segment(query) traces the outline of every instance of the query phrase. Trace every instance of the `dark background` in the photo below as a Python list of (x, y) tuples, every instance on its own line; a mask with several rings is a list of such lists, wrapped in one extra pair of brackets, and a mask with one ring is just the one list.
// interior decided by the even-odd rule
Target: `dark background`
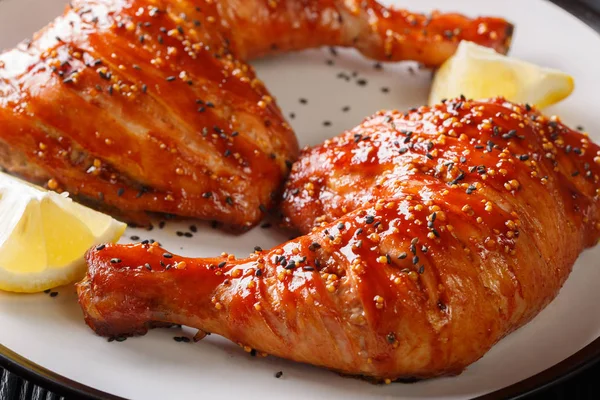
[[(526, 400), (600, 399), (600, 363), (596, 363), (564, 381), (522, 398)], [(61, 400), (65, 398), (50, 391), (25, 380), (14, 374), (0, 367), (0, 400)], [(600, 32), (600, 0), (550, 0), (568, 9), (586, 22), (592, 24), (596, 21), (595, 29)]]

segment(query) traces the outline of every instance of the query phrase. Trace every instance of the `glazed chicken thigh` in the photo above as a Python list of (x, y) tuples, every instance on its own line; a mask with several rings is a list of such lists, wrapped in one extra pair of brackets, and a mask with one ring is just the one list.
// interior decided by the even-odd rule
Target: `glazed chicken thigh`
[(581, 251), (599, 239), (600, 217), (598, 210), (600, 148), (583, 135), (568, 128), (556, 117), (547, 117), (527, 105), (517, 105), (501, 99), (470, 101), (463, 98), (402, 113), (397, 111), (379, 112), (354, 129), (313, 148), (304, 150), (294, 166), (284, 194), (283, 209), (287, 223), (306, 234), (270, 250), (258, 249), (246, 260), (228, 256), (201, 259), (178, 257), (151, 243), (100, 246), (87, 253), (89, 272), (77, 288), (87, 325), (103, 336), (142, 334), (156, 324), (183, 324), (224, 336), (248, 349), (382, 381), (411, 376), (422, 378), (458, 373), (485, 354), (496, 342), (534, 317), (556, 296)]
[(493, 18), (470, 19), (459, 15), (434, 13), (430, 17), (385, 8), (372, 1), (306, 0), (72, 0), (64, 15), (26, 42), (0, 56), (0, 165), (10, 172), (54, 190), (66, 190), (81, 201), (131, 221), (148, 223), (147, 211), (220, 221), (232, 226), (247, 228), (257, 223), (272, 205), (298, 153), (297, 140), (271, 95), (245, 61), (266, 54), (325, 45), (354, 46), (369, 57), (387, 61), (411, 59), (436, 67), (453, 53), (460, 40), (467, 39), (507, 52), (513, 27), (504, 20)]

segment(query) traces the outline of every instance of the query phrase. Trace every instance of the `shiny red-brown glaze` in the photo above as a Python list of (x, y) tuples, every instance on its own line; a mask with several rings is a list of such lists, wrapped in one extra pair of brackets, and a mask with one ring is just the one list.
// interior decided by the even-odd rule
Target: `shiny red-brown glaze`
[(387, 60), (414, 59), (435, 66), (448, 57), (461, 39), (470, 39), (506, 52), (510, 39), (511, 24), (499, 19), (472, 20), (456, 15), (424, 16), (386, 9), (371, 1), (358, 2), (323, 0), (302, 1), (232, 0), (210, 1), (158, 0), (74, 0), (64, 14), (30, 40), (0, 56), (0, 164), (13, 173), (56, 190), (66, 190), (89, 204), (139, 222), (145, 221), (145, 211), (216, 220), (245, 228), (258, 222), (269, 207), (298, 152), (297, 141), (271, 96), (244, 60), (268, 53), (325, 45), (356, 46), (369, 56)]
[(424, 107), (405, 113), (394, 111), (378, 113), (354, 129), (302, 153), (287, 184), (283, 209), (288, 222), (306, 234), (268, 251), (258, 250), (247, 259), (224, 257), (210, 259), (164, 258), (165, 251), (154, 245), (109, 246), (88, 252), (89, 275), (78, 286), (79, 298), (88, 324), (101, 335), (143, 334), (154, 321), (183, 324), (220, 334), (250, 349), (348, 373), (384, 379), (433, 376), (458, 373), (481, 356), (501, 338), (531, 319), (555, 297), (581, 251), (598, 240), (599, 147), (589, 141), (588, 136), (565, 127), (558, 118), (542, 116), (537, 110), (498, 99), (480, 102), (456, 99), (431, 108)]

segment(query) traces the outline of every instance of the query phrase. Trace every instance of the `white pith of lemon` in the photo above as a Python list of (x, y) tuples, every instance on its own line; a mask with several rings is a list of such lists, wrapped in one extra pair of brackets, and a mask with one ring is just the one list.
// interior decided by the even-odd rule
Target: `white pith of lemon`
[(97, 244), (117, 241), (124, 232), (126, 225), (104, 214), (95, 211), (74, 202), (64, 194), (48, 191), (0, 172), (0, 290), (29, 293), (42, 291), (72, 282), (83, 277), (85, 271), (84, 254), (91, 247)]
[(482, 99), (502, 96), (511, 101), (519, 103), (526, 103), (542, 108), (557, 103), (570, 95), (574, 88), (574, 78), (559, 70), (541, 67), (537, 65), (500, 54), (492, 49), (475, 44), (471, 42), (463, 41), (459, 45), (455, 54), (443, 64), (437, 72), (430, 92), (429, 105), (438, 104), (441, 100), (458, 97), (462, 95), (470, 99)]

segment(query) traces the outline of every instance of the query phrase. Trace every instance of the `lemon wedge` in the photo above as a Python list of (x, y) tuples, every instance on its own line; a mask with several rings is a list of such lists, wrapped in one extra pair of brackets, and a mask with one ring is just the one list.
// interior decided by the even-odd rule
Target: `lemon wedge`
[(126, 225), (108, 216), (85, 207), (74, 202), (64, 194), (48, 191), (0, 172), (0, 290), (29, 293), (41, 291), (69, 283), (81, 278), (85, 272), (84, 254), (91, 247), (100, 243), (117, 241), (124, 232)]
[(462, 94), (468, 98), (479, 99), (502, 96), (509, 100), (520, 103), (528, 103), (543, 108), (561, 101), (572, 93), (574, 86), (573, 77), (561, 71), (543, 67), (524, 61), (502, 55), (491, 49), (466, 41), (459, 43), (456, 53), (441, 66), (434, 79), (429, 99), (430, 105), (439, 103), (442, 99), (458, 97)]

